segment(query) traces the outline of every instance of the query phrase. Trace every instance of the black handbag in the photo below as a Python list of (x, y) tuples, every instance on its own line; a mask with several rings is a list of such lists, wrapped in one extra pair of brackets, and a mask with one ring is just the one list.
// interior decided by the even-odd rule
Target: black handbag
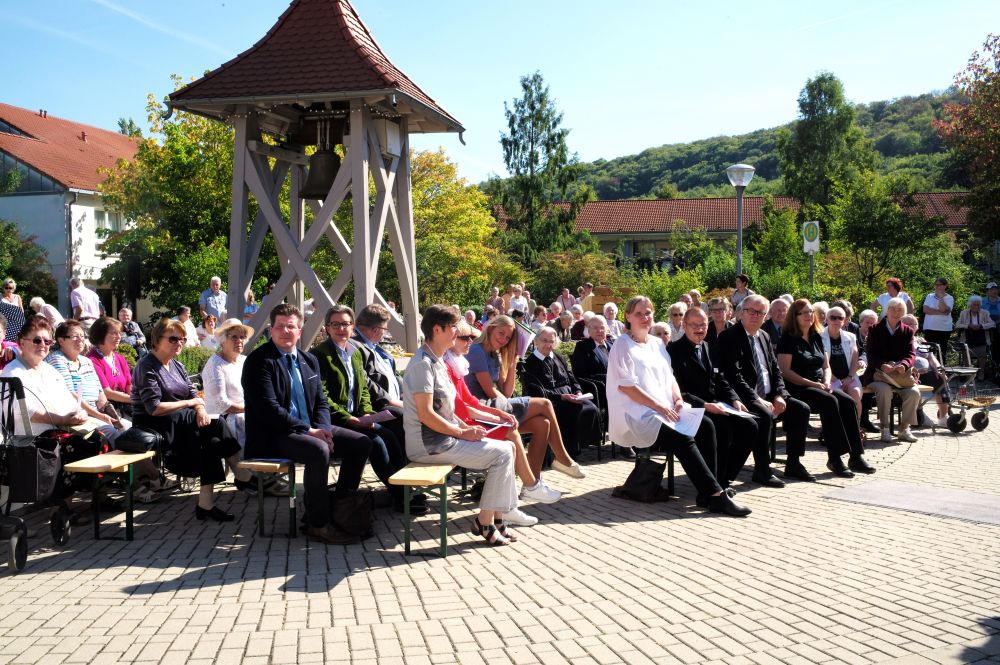
[(162, 442), (163, 437), (157, 432), (139, 427), (133, 426), (119, 435), (115, 440), (115, 448), (121, 451), (131, 453), (142, 453), (152, 450), (158, 450)]
[(5, 463), (1, 465), (7, 472), (6, 484), (10, 487), (10, 501), (16, 503), (27, 503), (44, 502), (51, 498), (57, 484), (62, 466), (59, 441), (50, 438), (37, 437), (23, 445), (8, 444), (3, 446), (1, 450)]
[(646, 458), (639, 458), (623, 485), (614, 488), (612, 495), (617, 498), (621, 498), (648, 503), (669, 500), (668, 492), (661, 486), (667, 463), (658, 463)]
[(362, 538), (367, 538), (374, 535), (374, 497), (371, 489), (365, 488), (348, 494), (336, 495), (333, 489), (329, 490), (329, 498), (332, 523), (346, 533)]

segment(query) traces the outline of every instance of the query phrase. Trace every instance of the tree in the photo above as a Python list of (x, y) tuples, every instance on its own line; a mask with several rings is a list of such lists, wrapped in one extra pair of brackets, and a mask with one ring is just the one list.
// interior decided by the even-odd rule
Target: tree
[(1000, 238), (1000, 35), (990, 34), (985, 41), (982, 54), (974, 53), (965, 69), (955, 77), (955, 86), (965, 98), (965, 102), (945, 105), (945, 117), (934, 124), (942, 137), (957, 155), (957, 161), (961, 166), (965, 180), (971, 185), (969, 193), (962, 202), (969, 210), (967, 219), (970, 230), (981, 239), (991, 242)]
[(47, 252), (35, 242), (36, 236), (24, 236), (16, 223), (0, 219), (0, 278), (10, 277), (14, 279), (20, 292), (34, 296), (40, 296), (48, 302), (55, 302), (57, 298), (56, 285), (48, 259)]
[(834, 200), (829, 209), (833, 222), (832, 228), (835, 242), (849, 251), (856, 276), (869, 289), (890, 271), (895, 273), (906, 262), (906, 258), (925, 244), (943, 233), (943, 220), (939, 217), (927, 217), (922, 207), (916, 204), (905, 181), (896, 177), (884, 177), (867, 170), (853, 180), (843, 183), (834, 183)]
[(772, 196), (766, 195), (764, 199), (760, 237), (752, 246), (760, 271), (766, 273), (787, 268), (797, 269), (803, 267), (806, 255), (802, 251), (802, 240), (795, 212), (788, 208), (775, 209)]
[(500, 135), (506, 168), (511, 177), (504, 181), (494, 180), (490, 186), (491, 192), (506, 214), (507, 233), (503, 243), (528, 268), (536, 266), (539, 253), (543, 251), (560, 251), (584, 243), (595, 246), (589, 238), (575, 233), (573, 222), (581, 205), (596, 196), (590, 188), (571, 191), (578, 178), (577, 157), (570, 155), (566, 140), (569, 130), (561, 127), (562, 115), (557, 109), (540, 74), (536, 72), (531, 77), (521, 77), (522, 98), (513, 100), (513, 108), (505, 103), (505, 112), (509, 133)]
[(825, 72), (807, 81), (798, 98), (799, 117), (790, 130), (781, 131), (778, 138), (779, 165), (787, 192), (804, 204), (826, 205), (832, 200), (833, 182), (848, 182), (861, 169), (875, 167), (876, 155), (871, 144), (857, 125), (855, 108), (846, 101), (841, 81), (833, 73)]

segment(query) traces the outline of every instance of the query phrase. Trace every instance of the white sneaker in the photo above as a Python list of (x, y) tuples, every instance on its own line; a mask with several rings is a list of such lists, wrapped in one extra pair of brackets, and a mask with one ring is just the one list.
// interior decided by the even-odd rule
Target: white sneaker
[(557, 502), (561, 497), (561, 492), (550, 488), (540, 477), (533, 487), (523, 487), (520, 495), (520, 499), (525, 500), (530, 500), (545, 504)]
[(502, 517), (507, 524), (514, 526), (528, 527), (537, 524), (538, 518), (528, 515), (518, 508), (506, 513)]
[(917, 438), (911, 433), (909, 428), (903, 428), (898, 432), (897, 437), (898, 440), (908, 442), (916, 442)]
[(573, 461), (568, 465), (562, 463), (557, 460), (552, 461), (551, 469), (577, 479), (582, 479), (586, 477), (586, 473), (577, 462)]
[(881, 431), (881, 435), (880, 440), (883, 442), (892, 442), (892, 435), (890, 429), (884, 427)]
[(937, 427), (947, 429), (948, 425), (948, 416), (947, 415), (940, 417), (937, 421)]

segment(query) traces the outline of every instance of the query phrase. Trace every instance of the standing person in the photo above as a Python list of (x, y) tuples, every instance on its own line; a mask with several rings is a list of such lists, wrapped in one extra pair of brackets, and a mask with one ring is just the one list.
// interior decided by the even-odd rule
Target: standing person
[(259, 309), (259, 307), (255, 299), (254, 291), (248, 291), (242, 317), (243, 323), (248, 326), (250, 322)]
[(734, 292), (730, 298), (730, 301), (734, 308), (738, 308), (741, 302), (750, 295), (754, 295), (754, 292), (749, 288), (750, 284), (750, 278), (744, 273), (740, 273), (735, 278), (735, 288)]
[(16, 281), (9, 277), (5, 279), (3, 286), (3, 295), (2, 300), (9, 304), (24, 310), (23, 303), (20, 295), (16, 293)]
[(582, 295), (580, 302), (583, 312), (589, 312), (593, 311), (593, 298), (594, 300), (593, 285), (591, 282), (585, 282), (582, 286)]
[[(1000, 321), (1000, 291), (996, 282), (991, 281), (986, 286), (986, 295), (983, 300), (982, 307), (990, 316), (994, 322)], [(994, 328), (991, 332), (991, 345), (996, 346), (1000, 339), (998, 339), (997, 328)]]
[(75, 277), (70, 280), (71, 292), (71, 302), (73, 318), (80, 322), (87, 332), (96, 319), (104, 314), (104, 308), (97, 293), (87, 287), (79, 277)]
[(766, 334), (762, 332), (761, 327), (770, 304), (764, 296), (752, 295), (742, 301), (740, 321), (720, 335), (715, 351), (728, 383), (735, 390), (741, 401), (754, 416), (758, 427), (758, 445), (770, 446), (772, 428), (779, 419), (784, 423), (787, 462), (783, 475), (787, 477), (815, 483), (815, 478), (802, 464), (801, 459), (805, 452), (805, 440), (810, 410), (807, 404), (791, 396), (785, 386), (774, 351)]
[(57, 326), (62, 323), (65, 319), (59, 311), (53, 306), (47, 303), (40, 297), (36, 296), (29, 301), (29, 305), (32, 311), (36, 314), (40, 314), (46, 317), (53, 326)]
[(939, 345), (943, 358), (948, 354), (948, 342), (953, 328), (952, 311), (954, 307), (954, 297), (947, 293), (947, 279), (940, 277), (934, 282), (934, 291), (928, 294), (923, 301), (922, 309), (925, 315), (923, 329), (926, 341)]
[(916, 425), (920, 398), (918, 390), (911, 385), (907, 387), (897, 387), (880, 379), (885, 378), (898, 382), (908, 379), (916, 358), (914, 341), (915, 329), (901, 322), (906, 312), (905, 304), (901, 299), (895, 298), (886, 303), (886, 317), (868, 331), (866, 343), (867, 367), (862, 377), (862, 385), (871, 387), (874, 391), (881, 431), (881, 441), (888, 442), (892, 440), (891, 427), (893, 393), (898, 394), (901, 400), (900, 417), (900, 427), (896, 436), (900, 441), (915, 442), (916, 438), (910, 431), (911, 426)]
[(496, 310), (502, 310), (504, 306), (503, 298), (499, 294), (499, 287), (491, 287), (490, 295), (484, 305), (484, 311), (486, 307), (491, 307)]
[(4, 343), (16, 344), (20, 336), (20, 332), (25, 324), (25, 311), (0, 299), (0, 316), (3, 316), (6, 321)]
[(305, 466), (306, 535), (331, 544), (350, 544), (359, 542), (359, 538), (343, 531), (332, 523), (328, 492), (329, 462), (334, 455), (342, 460), (334, 495), (344, 496), (355, 492), (359, 486), (372, 442), (362, 434), (332, 425), (316, 357), (297, 348), (302, 332), (303, 315), (297, 307), (282, 303), (270, 311), (271, 339), (248, 355), (242, 376), (247, 434), (245, 453), (247, 457), (287, 458)]
[(185, 334), (185, 338), (184, 345), (188, 347), (195, 347), (200, 346), (200, 339), (191, 317), (191, 308), (187, 306), (178, 307), (178, 315), (172, 318), (183, 326)]
[(626, 334), (615, 341), (609, 357), (607, 390), (609, 409), (609, 433), (611, 440), (619, 445), (662, 450), (677, 457), (697, 491), (696, 504), (708, 507), (710, 511), (733, 516), (745, 516), (751, 513), (750, 509), (733, 502), (728, 492), (724, 491), (711, 470), (715, 463), (715, 432), (711, 420), (703, 418), (694, 438), (680, 434), (661, 423), (661, 419), (676, 423), (685, 404), (673, 375), (669, 356), (662, 342), (649, 333), (654, 321), (654, 309), (651, 300), (641, 295), (632, 298), (625, 307)]
[(140, 358), (145, 352), (146, 339), (138, 323), (133, 320), (132, 316), (132, 311), (126, 307), (122, 307), (118, 313), (118, 320), (122, 325), (122, 337), (121, 342), (129, 345), (135, 348)]
[(899, 278), (893, 277), (888, 277), (885, 283), (886, 291), (873, 300), (870, 306), (873, 311), (881, 311), (880, 319), (885, 316), (885, 310), (889, 300), (894, 297), (898, 297), (904, 301), (908, 314), (914, 313), (914, 305), (908, 294), (903, 289), (903, 283)]
[(563, 287), (557, 301), (560, 305), (562, 311), (569, 311), (573, 306), (577, 304), (576, 298), (570, 293), (570, 289), (566, 287)]
[[(863, 458), (864, 450), (857, 418), (857, 408), (852, 397), (841, 390), (833, 389), (829, 358), (824, 349), (822, 334), (823, 330), (813, 305), (804, 297), (793, 302), (786, 320), (777, 355), (778, 363), (790, 394), (819, 413), (828, 454), (827, 468), (837, 476), (849, 478), (854, 476), (853, 472), (874, 473), (875, 469)], [(849, 452), (849, 464), (845, 466), (840, 456)], [(848, 333), (840, 331), (841, 340)]]
[(203, 318), (210, 314), (215, 316), (217, 321), (221, 321), (226, 319), (227, 293), (221, 290), (222, 277), (214, 276), (210, 279), (210, 287), (201, 293), (199, 299), (200, 316)]

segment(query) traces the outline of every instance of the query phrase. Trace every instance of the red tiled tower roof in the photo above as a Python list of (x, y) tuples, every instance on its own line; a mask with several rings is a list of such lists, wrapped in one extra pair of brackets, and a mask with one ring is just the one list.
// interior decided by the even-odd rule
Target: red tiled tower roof
[(46, 114), (44, 118), (39, 112), (0, 103), (0, 119), (27, 135), (24, 136), (0, 131), (0, 150), (49, 177), (66, 188), (95, 191), (105, 179), (97, 170), (114, 166), (119, 159), (133, 159), (138, 146), (136, 141), (122, 134), (59, 118)]
[(202, 113), (206, 104), (271, 102), (275, 103), (325, 101), (363, 96), (375, 93), (396, 93), (409, 99), (420, 113), (430, 117), (432, 131), (463, 131), (461, 124), (434, 101), (387, 58), (348, 0), (294, 0), (265, 36), (250, 48), (206, 75), (170, 95), (170, 106), (191, 107)]

